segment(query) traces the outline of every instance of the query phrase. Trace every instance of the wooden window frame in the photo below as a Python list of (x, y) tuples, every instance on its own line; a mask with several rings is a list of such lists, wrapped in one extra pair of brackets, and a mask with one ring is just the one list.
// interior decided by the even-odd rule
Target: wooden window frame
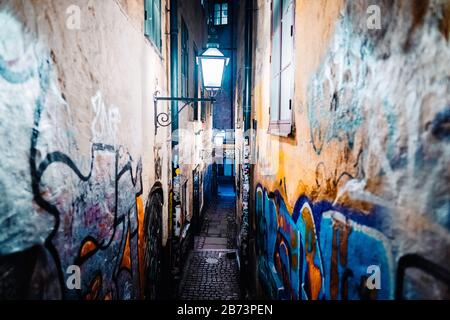
[[(144, 34), (147, 39), (154, 45), (160, 53), (162, 49), (162, 19), (161, 0), (144, 0)], [(159, 11), (155, 13), (155, 8)]]
[[(215, 27), (226, 26), (230, 23), (229, 19), (230, 5), (229, 1), (217, 1), (212, 4), (213, 8), (212, 13), (212, 23)], [(219, 12), (219, 23), (216, 23), (216, 12), (218, 12)], [(223, 12), (227, 11), (225, 12), (227, 12), (226, 21), (225, 23), (225, 19), (223, 16)], [(215, 5), (220, 5), (220, 10), (216, 11)], [(226, 10), (222, 9), (225, 4), (227, 5), (227, 9)]]

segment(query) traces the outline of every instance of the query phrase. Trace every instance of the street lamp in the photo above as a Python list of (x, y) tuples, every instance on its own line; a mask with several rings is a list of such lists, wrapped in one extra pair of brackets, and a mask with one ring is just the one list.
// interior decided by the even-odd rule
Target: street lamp
[(209, 44), (207, 49), (201, 56), (197, 57), (196, 56), (197, 64), (201, 65), (203, 86), (206, 90), (210, 92), (210, 98), (175, 97), (162, 97), (158, 96), (158, 91), (155, 92), (154, 97), (154, 103), (155, 115), (154, 119), (155, 129), (155, 135), (157, 132), (157, 127), (166, 127), (172, 124), (171, 114), (164, 112), (158, 112), (158, 101), (177, 101), (185, 103), (182, 107), (178, 109), (178, 113), (182, 111), (187, 106), (199, 102), (207, 102), (214, 103), (215, 101), (213, 94), (218, 92), (222, 85), (225, 66), (228, 65), (230, 59), (224, 56), (218, 49), (218, 45), (214, 44)]
[(203, 86), (206, 90), (213, 91), (219, 90), (221, 88), (222, 84), (225, 66), (227, 66), (230, 60), (230, 58), (225, 57), (222, 52), (220, 52), (217, 45), (212, 45), (210, 44), (205, 52), (201, 56), (197, 57), (197, 64), (201, 66), (202, 74)]

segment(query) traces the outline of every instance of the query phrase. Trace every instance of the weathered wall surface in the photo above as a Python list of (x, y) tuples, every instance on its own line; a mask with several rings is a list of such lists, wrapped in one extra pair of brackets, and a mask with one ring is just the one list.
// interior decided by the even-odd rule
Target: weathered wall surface
[[(294, 133), (287, 139), (268, 134), (270, 90), (270, 1), (257, 1), (255, 13), (254, 116), (258, 124), (254, 186), (255, 201), (254, 206), (259, 282), (265, 293), (273, 298), (314, 299), (388, 299), (396, 297), (419, 298), (448, 298), (447, 286), (439, 274), (449, 275), (450, 243), (450, 147), (449, 143), (450, 101), (450, 55), (449, 34), (450, 5), (448, 1), (331, 1), (295, 0), (295, 72)], [(382, 30), (367, 29), (368, 7), (376, 3), (381, 9)], [(367, 268), (372, 265), (380, 267), (380, 290), (368, 290), (366, 280), (372, 273)], [(413, 272), (403, 268), (419, 267)]]
[[(0, 298), (49, 298), (126, 299), (155, 296), (156, 276), (148, 270), (157, 270), (161, 247), (157, 243), (167, 239), (167, 215), (170, 144), (170, 131), (162, 128), (155, 136), (153, 124), (153, 92), (158, 89), (166, 96), (165, 44), (160, 55), (144, 37), (141, 22), (132, 20), (144, 11), (142, 1), (0, 1), (0, 153), (3, 159), (0, 165)], [(66, 284), (73, 271), (66, 273), (72, 264), (81, 268), (81, 290), (70, 290)], [(78, 7), (80, 11), (80, 29), (71, 30), (72, 23)], [(166, 15), (163, 9), (163, 22)]]

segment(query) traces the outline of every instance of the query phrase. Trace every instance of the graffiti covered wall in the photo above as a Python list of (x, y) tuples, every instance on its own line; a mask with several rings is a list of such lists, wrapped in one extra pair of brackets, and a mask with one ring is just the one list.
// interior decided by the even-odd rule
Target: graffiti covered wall
[[(0, 153), (3, 159), (0, 168), (0, 298), (5, 299), (113, 299), (154, 298), (157, 294), (163, 238), (167, 216), (163, 217), (167, 202), (167, 184), (168, 151), (158, 146), (168, 138), (166, 129), (156, 136), (153, 129), (141, 124), (152, 123), (151, 108), (153, 89), (166, 83), (164, 67), (159, 56), (143, 37), (141, 30), (135, 29), (117, 3), (99, 1), (39, 2), (6, 1), (0, 8)], [(66, 10), (73, 3), (82, 11), (80, 29), (68, 28)], [(72, 276), (78, 267), (80, 287)], [(129, 64), (129, 60), (143, 61), (143, 65)], [(154, 162), (160, 163), (161, 168), (155, 169)]]
[[(258, 186), (256, 192), (256, 218), (257, 224), (258, 266), (259, 276), (271, 298), (316, 300), (320, 299), (388, 299), (393, 297), (394, 282), (391, 272), (393, 263), (388, 239), (375, 229), (368, 227), (353, 220), (346, 215), (348, 212), (342, 213), (328, 203), (311, 204), (306, 197), (299, 198), (291, 214), (288, 210), (279, 192), (271, 193)], [(377, 265), (382, 273), (380, 290), (373, 291), (367, 290), (366, 283), (371, 273), (367, 273), (367, 267)], [(370, 219), (366, 219), (365, 223), (370, 224)]]
[[(255, 165), (253, 210), (259, 284), (265, 296), (282, 299), (381, 299), (404, 298), (448, 298), (450, 246), (450, 156), (449, 135), (450, 89), (449, 78), (450, 48), (449, 39), (450, 3), (446, 1), (320, 1), (296, 0), (295, 5), (294, 39), (295, 93), (292, 115), (294, 125), (290, 137), (280, 137), (269, 132), (270, 78), (270, 41), (255, 41), (254, 98), (255, 117), (258, 127), (255, 145), (257, 161)], [(258, 38), (270, 38), (270, 1), (257, 1), (256, 27)], [(369, 6), (376, 4), (381, 11), (381, 29), (368, 29)], [(367, 283), (376, 268), (380, 269), (379, 288), (370, 289)]]

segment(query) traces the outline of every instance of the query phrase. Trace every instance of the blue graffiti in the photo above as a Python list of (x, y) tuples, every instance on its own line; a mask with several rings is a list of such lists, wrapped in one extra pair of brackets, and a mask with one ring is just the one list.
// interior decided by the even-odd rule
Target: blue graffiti
[(23, 83), (27, 81), (35, 75), (34, 70), (32, 70), (28, 69), (20, 72), (15, 72), (8, 68), (8, 64), (2, 56), (0, 56), (0, 76), (6, 80), (8, 82), (12, 84), (19, 84)]
[[(350, 219), (351, 214), (343, 214), (330, 204), (312, 205), (306, 197), (301, 197), (295, 205), (292, 214), (288, 210), (282, 197), (278, 192), (270, 193), (259, 185), (256, 190), (255, 205), (256, 213), (258, 274), (260, 282), (270, 299), (300, 299), (305, 300), (328, 299), (388, 299), (393, 297), (393, 273), (391, 253), (386, 238), (377, 230)], [(373, 265), (380, 269), (380, 283), (376, 289), (369, 290), (367, 283), (371, 276), (367, 268)]]

